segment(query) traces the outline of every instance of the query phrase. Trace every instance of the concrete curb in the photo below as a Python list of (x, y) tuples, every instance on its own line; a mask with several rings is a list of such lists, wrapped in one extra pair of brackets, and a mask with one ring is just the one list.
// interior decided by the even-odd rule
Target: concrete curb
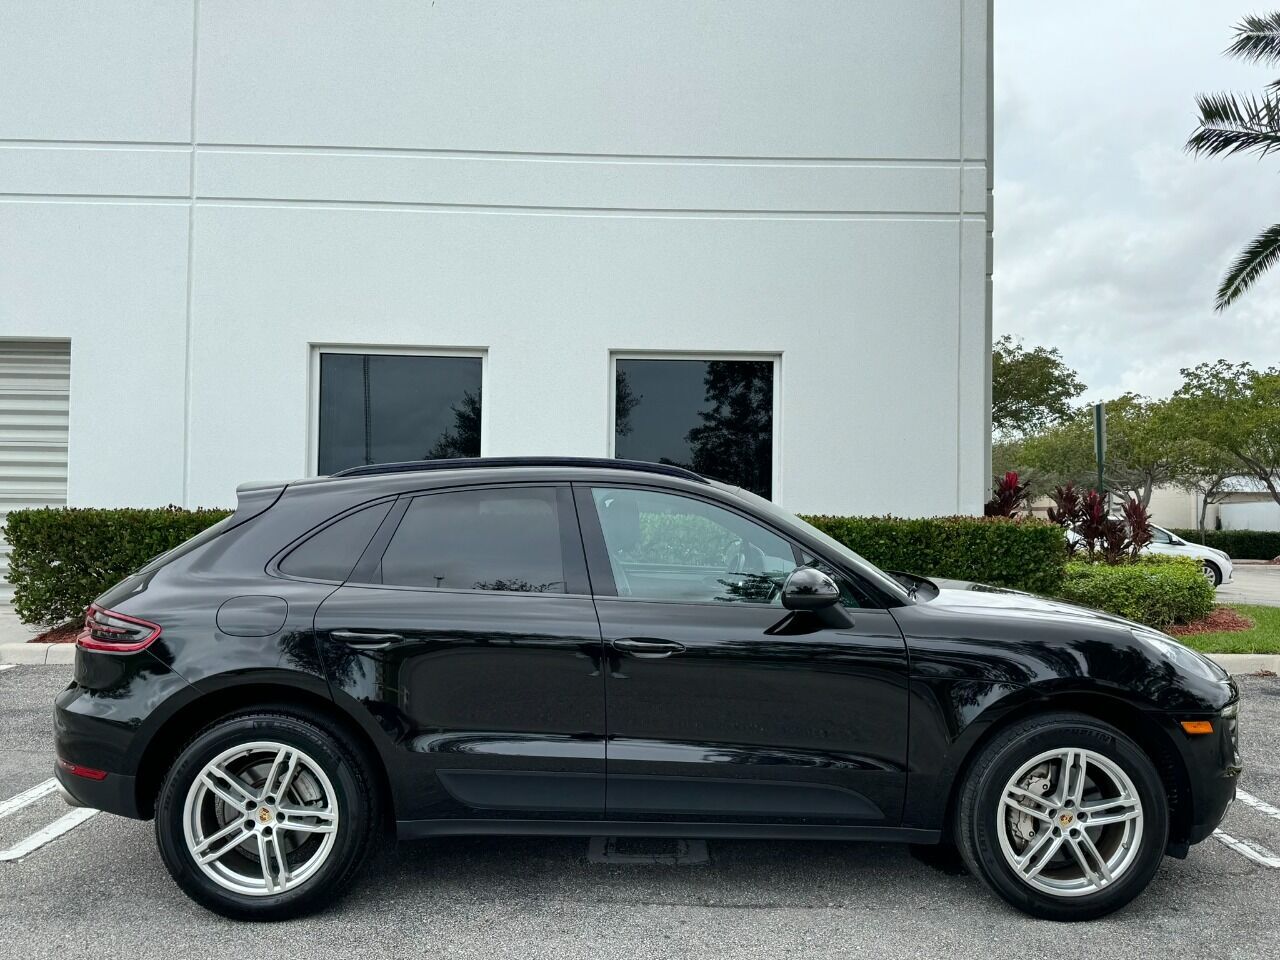
[(74, 662), (75, 644), (69, 643), (54, 644), (42, 643), (0, 643), (0, 663), (24, 665), (70, 665)]
[(1231, 674), (1236, 675), (1253, 674), (1265, 671), (1280, 674), (1280, 654), (1206, 654), (1209, 658), (1217, 663)]

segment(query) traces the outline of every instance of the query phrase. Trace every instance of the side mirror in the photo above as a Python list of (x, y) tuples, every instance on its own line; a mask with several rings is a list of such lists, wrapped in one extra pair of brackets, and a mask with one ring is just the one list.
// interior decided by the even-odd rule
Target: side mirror
[(803, 566), (795, 569), (787, 577), (783, 585), (781, 597), (783, 606), (791, 611), (818, 611), (832, 607), (840, 602), (840, 589), (832, 578), (814, 567)]

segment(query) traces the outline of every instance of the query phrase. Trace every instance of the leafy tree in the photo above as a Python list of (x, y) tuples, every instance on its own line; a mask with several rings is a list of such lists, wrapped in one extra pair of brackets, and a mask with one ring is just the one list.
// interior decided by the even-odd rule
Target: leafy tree
[(643, 399), (642, 395), (637, 395), (631, 387), (625, 370), (618, 366), (615, 383), (615, 436), (626, 436), (630, 434), (633, 428), (630, 419), (630, 415), (635, 406)]
[[(1280, 81), (1276, 81), (1259, 94), (1226, 92), (1199, 95), (1199, 124), (1185, 145), (1196, 156), (1228, 156), (1240, 153), (1252, 153), (1261, 158), (1280, 149)], [(1280, 258), (1280, 224), (1274, 224), (1262, 232), (1240, 252), (1221, 281), (1215, 297), (1215, 310), (1222, 311), (1237, 299)], [(1280, 64), (1280, 12), (1245, 17), (1235, 28), (1235, 38), (1225, 54), (1250, 62), (1264, 64)]]
[(1178, 429), (1200, 442), (1227, 454), (1237, 474), (1258, 480), (1280, 505), (1280, 366), (1258, 371), (1248, 363), (1235, 363), (1219, 360), (1182, 371), (1184, 382), (1171, 401)]
[[(1145, 507), (1149, 505), (1155, 487), (1173, 483), (1185, 475), (1187, 461), (1186, 440), (1172, 427), (1167, 401), (1151, 401), (1134, 394), (1127, 394), (1107, 403), (1107, 444), (1105, 483), (1108, 490), (1135, 498)], [(1081, 407), (1065, 421), (1027, 439), (1022, 447), (1021, 456), (1024, 465), (1039, 472), (1044, 480), (1055, 483), (1073, 483), (1083, 486), (1096, 483), (1096, 463), (1091, 409)]]
[(1085, 388), (1074, 371), (1065, 364), (1057, 348), (1036, 347), (1029, 350), (1008, 334), (994, 342), (992, 357), (992, 423), (995, 433), (1005, 436), (1028, 434), (1045, 428), (1070, 416), (1072, 412), (1072, 402)]
[(452, 405), (451, 409), (454, 415), (454, 427), (442, 434), (430, 450), (426, 452), (424, 459), (444, 459), (479, 456), (480, 450), (481, 406), (479, 392), (465, 391), (461, 405)]
[(702, 423), (689, 431), (686, 437), (691, 449), (692, 469), (767, 497), (771, 495), (772, 448), (773, 368), (769, 361), (708, 362), (704, 383), (709, 409), (698, 412)]
[(1197, 529), (1203, 537), (1208, 509), (1211, 505), (1222, 502), (1232, 491), (1229, 481), (1240, 474), (1240, 468), (1230, 454), (1216, 445), (1191, 437), (1186, 444), (1187, 458), (1184, 475), (1175, 482), (1176, 486), (1197, 496), (1200, 504), (1197, 516)]

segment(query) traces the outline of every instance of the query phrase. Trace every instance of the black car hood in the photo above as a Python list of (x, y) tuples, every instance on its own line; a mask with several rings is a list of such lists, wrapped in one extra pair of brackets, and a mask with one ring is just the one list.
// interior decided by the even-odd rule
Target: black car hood
[(976, 614), (989, 609), (994, 616), (1006, 616), (1017, 612), (1034, 618), (1037, 614), (1051, 616), (1055, 619), (1068, 618), (1126, 629), (1140, 625), (1115, 615), (1026, 592), (965, 581), (934, 578), (931, 582), (938, 588), (936, 597), (920, 598), (934, 608), (946, 608), (970, 614)]
[(928, 581), (936, 590), (918, 593), (918, 605), (934, 613), (966, 622), (971, 628), (977, 626), (979, 637), (988, 631), (980, 624), (989, 623), (993, 635), (1006, 635), (1009, 629), (1032, 628), (1032, 634), (1042, 638), (1052, 645), (1070, 646), (1081, 639), (1116, 647), (1139, 648), (1156, 662), (1175, 661), (1201, 678), (1217, 683), (1229, 683), (1229, 674), (1218, 664), (1158, 630), (1112, 614), (1021, 591), (958, 580), (935, 579)]

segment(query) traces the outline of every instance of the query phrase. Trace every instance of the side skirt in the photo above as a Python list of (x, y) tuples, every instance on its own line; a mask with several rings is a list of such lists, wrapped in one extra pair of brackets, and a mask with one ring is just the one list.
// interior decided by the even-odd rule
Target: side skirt
[(416, 839), (438, 836), (465, 835), (624, 836), (718, 839), (812, 839), (924, 844), (938, 844), (941, 840), (941, 830), (877, 826), (837, 825), (616, 821), (450, 819), (446, 820), (397, 820), (398, 839)]

